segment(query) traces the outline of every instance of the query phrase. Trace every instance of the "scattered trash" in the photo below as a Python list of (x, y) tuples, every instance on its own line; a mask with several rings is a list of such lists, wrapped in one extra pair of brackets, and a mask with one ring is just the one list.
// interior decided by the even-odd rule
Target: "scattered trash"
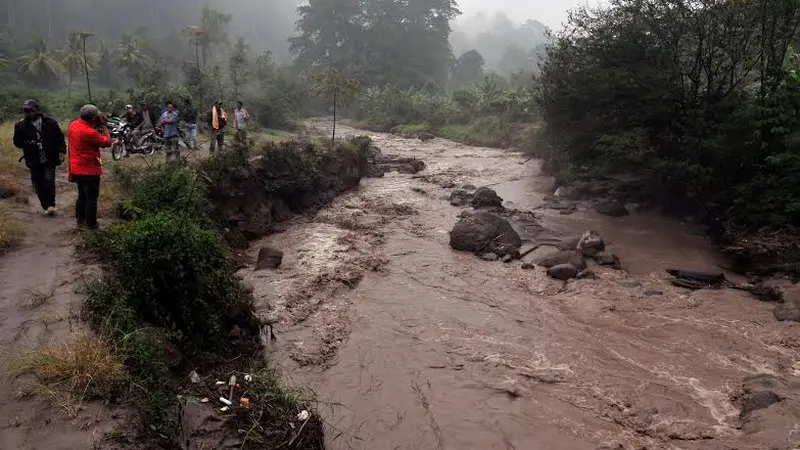
[(247, 383), (252, 382), (253, 378), (252, 375), (248, 374), (246, 374), (244, 378)]
[(240, 406), (246, 408), (250, 408), (251, 404), (250, 403), (250, 399), (245, 397), (241, 397), (243, 398), (240, 398)]
[(229, 400), (223, 397), (220, 397), (219, 400), (221, 402), (227, 406), (231, 406), (233, 405), (232, 401)]
[(189, 377), (190, 381), (194, 384), (199, 384), (201, 381), (201, 379), (198, 373), (194, 370), (190, 373)]
[(216, 381), (215, 385), (217, 386), (221, 386), (227, 384), (223, 381)]
[(202, 403), (209, 403), (209, 398), (204, 398), (199, 401)]
[(227, 412), (230, 408), (227, 406), (220, 408), (220, 411), (223, 412)]
[(303, 410), (297, 415), (297, 419), (300, 421), (306, 421), (310, 417), (310, 413), (306, 410)]
[(229, 380), (228, 385), (230, 386), (229, 401), (232, 402), (233, 398), (234, 390), (237, 385), (236, 381), (237, 379), (235, 375), (232, 375)]

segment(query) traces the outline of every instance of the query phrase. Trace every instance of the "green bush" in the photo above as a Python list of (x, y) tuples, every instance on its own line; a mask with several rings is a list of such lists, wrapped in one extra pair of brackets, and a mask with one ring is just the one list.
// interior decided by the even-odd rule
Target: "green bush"
[(234, 269), (227, 247), (216, 230), (205, 228), (185, 216), (169, 212), (160, 212), (145, 216), (136, 221), (114, 224), (104, 232), (107, 236), (103, 247), (105, 259), (115, 275), (125, 303), (125, 309), (117, 308), (113, 311), (131, 311), (136, 323), (144, 323), (167, 330), (169, 340), (189, 358), (196, 357), (206, 351), (220, 352), (228, 348), (227, 334), (234, 325), (257, 330), (256, 320), (251, 311), (252, 297), (242, 291), (234, 275)]
[[(800, 179), (798, 175), (800, 148), (800, 60), (790, 46), (800, 15), (800, 3), (774, 0), (759, 2), (702, 2), (691, 8), (676, 0), (615, 0), (600, 8), (576, 8), (562, 32), (555, 36), (538, 80), (538, 97), (544, 121), (545, 168), (580, 176), (637, 175), (648, 198), (684, 204), (684, 210), (708, 213), (709, 221), (739, 230), (800, 224)], [(706, 30), (713, 30), (714, 39), (706, 41)], [(697, 58), (684, 58), (689, 52)]]
[(206, 180), (193, 170), (183, 165), (172, 163), (159, 163), (151, 167), (140, 168), (117, 165), (113, 166), (113, 173), (121, 194), (120, 199), (123, 217), (138, 217), (165, 211), (170, 211), (190, 216), (196, 220), (204, 218), (208, 212), (209, 206), (205, 196), (206, 190)]

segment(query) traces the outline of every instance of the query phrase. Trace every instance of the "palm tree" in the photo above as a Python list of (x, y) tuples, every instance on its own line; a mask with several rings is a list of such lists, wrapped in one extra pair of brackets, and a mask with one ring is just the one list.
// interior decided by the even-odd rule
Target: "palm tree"
[(246, 44), (243, 37), (239, 37), (233, 52), (230, 57), (229, 63), (234, 91), (234, 99), (238, 99), (238, 90), (239, 84), (243, 75), (239, 72), (244, 68), (245, 68), (248, 62), (248, 54), (250, 46)]
[(85, 33), (77, 31), (71, 31), (68, 35), (62, 55), (61, 63), (65, 67), (68, 77), (68, 95), (71, 95), (71, 87), (75, 76), (96, 66), (96, 59), (94, 54), (88, 54), (84, 55), (83, 38)]
[(196, 48), (196, 52), (202, 52), (203, 68), (207, 66), (208, 60), (213, 54), (213, 50), (217, 47), (229, 45), (228, 33), (227, 30), (232, 18), (231, 14), (224, 14), (205, 6), (202, 11), (201, 20), (199, 25), (188, 26), (184, 28), (183, 34), (191, 38)]
[(140, 37), (135, 35), (123, 35), (121, 42), (116, 55), (116, 65), (121, 68), (126, 69), (129, 77), (133, 78), (143, 70), (153, 64), (153, 60), (144, 49)]
[(47, 42), (44, 37), (39, 37), (33, 44), (29, 52), (19, 58), (19, 63), (23, 72), (33, 77), (35, 82), (42, 85), (49, 85), (58, 79), (59, 75), (64, 72), (64, 68), (56, 53), (48, 49)]

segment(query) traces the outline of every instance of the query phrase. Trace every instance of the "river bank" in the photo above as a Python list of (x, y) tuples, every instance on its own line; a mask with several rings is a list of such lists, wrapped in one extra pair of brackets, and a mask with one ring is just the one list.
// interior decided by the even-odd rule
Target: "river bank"
[[(649, 213), (614, 218), (579, 209), (570, 215), (545, 206), (556, 187), (552, 178), (537, 174), (538, 160), (523, 164), (525, 155), (503, 150), (469, 147), (436, 138), (426, 143), (386, 134), (368, 133), (383, 153), (423, 160), (427, 169), (415, 174), (388, 173), (382, 178), (363, 180), (360, 187), (333, 202), (311, 219), (298, 220), (285, 232), (267, 237), (253, 246), (271, 245), (286, 254), (280, 270), (241, 273), (260, 292), (275, 299), (264, 307), (274, 320), (278, 340), (272, 355), (297, 384), (309, 385), (320, 395), (330, 449), (430, 448), (667, 449), (790, 448), (800, 442), (792, 430), (800, 409), (795, 400), (795, 370), (800, 359), (800, 327), (774, 320), (773, 307), (737, 290), (690, 291), (670, 286), (663, 271), (668, 268), (716, 269), (725, 259), (706, 239), (684, 224)], [(533, 209), (543, 229), (558, 238), (594, 229), (601, 233), (628, 271), (594, 268), (596, 279), (559, 282), (546, 277), (543, 269), (522, 270), (519, 263), (486, 262), (448, 248), (448, 234), (463, 209), (448, 205), (452, 188), (466, 183), (494, 188), (509, 208)], [(753, 395), (769, 390), (784, 400), (751, 412)], [(357, 135), (365, 132), (340, 126), (341, 133)], [(326, 131), (329, 123), (314, 121), (311, 125)]]

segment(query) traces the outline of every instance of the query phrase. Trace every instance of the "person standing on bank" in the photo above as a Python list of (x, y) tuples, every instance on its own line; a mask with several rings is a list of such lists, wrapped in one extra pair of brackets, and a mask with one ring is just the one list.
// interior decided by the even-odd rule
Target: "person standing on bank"
[(78, 198), (76, 204), (76, 214), (77, 224), (79, 228), (87, 227), (94, 230), (98, 227), (97, 218), (98, 202), (102, 169), (101, 148), (112, 146), (112, 140), (104, 119), (95, 105), (87, 104), (80, 109), (80, 118), (70, 123), (68, 128), (69, 152), (69, 181), (76, 183), (78, 190)]
[(166, 149), (165, 152), (167, 161), (180, 158), (179, 141), (180, 137), (179, 120), (179, 115), (175, 108), (174, 104), (169, 100), (166, 104), (166, 108), (160, 117), (159, 122), (163, 127), (163, 135), (165, 142)]
[(217, 101), (211, 109), (208, 115), (207, 120), (211, 133), (210, 154), (214, 154), (217, 146), (219, 146), (221, 152), (224, 144), (224, 135), (227, 122), (227, 115), (222, 106), (222, 101)]
[(66, 145), (63, 133), (58, 124), (54, 119), (44, 116), (37, 100), (29, 99), (23, 103), (24, 118), (15, 125), (13, 139), (14, 145), (22, 150), (23, 156), (20, 160), (24, 159), (26, 164), (30, 171), (33, 188), (39, 199), (42, 208), (49, 217), (56, 216), (56, 194), (55, 177), (56, 167), (64, 162), (66, 151)]
[(243, 107), (243, 103), (239, 100), (237, 103), (237, 108), (234, 112), (234, 128), (236, 131), (235, 137), (238, 142), (242, 143), (246, 143), (247, 139), (247, 126), (250, 120), (250, 116), (248, 111)]

